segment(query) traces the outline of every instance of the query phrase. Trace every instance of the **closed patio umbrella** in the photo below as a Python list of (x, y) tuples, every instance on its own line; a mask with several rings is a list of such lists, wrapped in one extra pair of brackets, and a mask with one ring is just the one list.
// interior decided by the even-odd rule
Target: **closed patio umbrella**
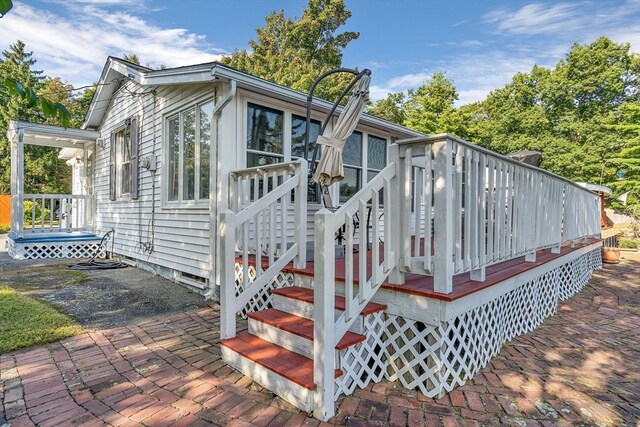
[(344, 179), (344, 173), (342, 155), (343, 148), (347, 139), (354, 131), (366, 106), (369, 96), (370, 75), (363, 75), (359, 81), (357, 86), (340, 115), (332, 131), (325, 130), (323, 135), (318, 136), (317, 143), (324, 146), (322, 153), (313, 177), (314, 181), (327, 187), (334, 183)]

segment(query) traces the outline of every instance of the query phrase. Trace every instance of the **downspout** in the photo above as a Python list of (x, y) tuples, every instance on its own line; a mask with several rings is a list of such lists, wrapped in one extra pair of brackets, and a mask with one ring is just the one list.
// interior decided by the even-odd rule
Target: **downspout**
[[(210, 234), (209, 241), (209, 287), (207, 291), (204, 295), (206, 299), (214, 298), (215, 300), (219, 300), (219, 291), (216, 296), (215, 287), (217, 283), (218, 270), (216, 258), (219, 258), (217, 231), (218, 230), (217, 199), (219, 181), (217, 177), (218, 170), (217, 163), (219, 160), (220, 147), (221, 143), (219, 139), (218, 125), (220, 116), (223, 110), (231, 101), (235, 97), (237, 89), (237, 83), (234, 79), (229, 79), (230, 89), (228, 94), (219, 104), (215, 106), (212, 115), (213, 116), (212, 131), (213, 135), (212, 140), (215, 141), (215, 151), (210, 149), (210, 157), (215, 153), (215, 161), (210, 161), (209, 217)], [(215, 66), (212, 70), (212, 74), (215, 78)], [(212, 248), (216, 248), (215, 252)]]

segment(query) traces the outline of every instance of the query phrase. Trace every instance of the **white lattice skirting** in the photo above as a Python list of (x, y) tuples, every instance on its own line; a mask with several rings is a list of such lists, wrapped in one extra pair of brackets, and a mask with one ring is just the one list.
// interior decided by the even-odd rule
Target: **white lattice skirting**
[(91, 258), (99, 250), (97, 258), (104, 258), (106, 254), (104, 247), (99, 247), (100, 239), (96, 240), (68, 242), (47, 242), (27, 243), (19, 242), (9, 239), (7, 242), (7, 249), (8, 253), (12, 258), (20, 260), (56, 258)]
[[(294, 274), (286, 272), (279, 272), (276, 276), (274, 280), (260, 290), (238, 313), (242, 318), (247, 319), (247, 313), (267, 309), (272, 307), (272, 297), (271, 292), (273, 289), (291, 286), (294, 284)], [(235, 280), (236, 296), (240, 295), (244, 290), (243, 281), (243, 269), (242, 264), (235, 262)], [(256, 278), (256, 271), (255, 266), (251, 265), (247, 267), (247, 274), (251, 284)]]
[(368, 338), (362, 343), (341, 351), (338, 359), (339, 367), (344, 373), (336, 382), (336, 400), (341, 394), (350, 395), (357, 388), (363, 388), (372, 382), (378, 382), (383, 378), (399, 382), (405, 387), (418, 390), (430, 397), (440, 396), (463, 384), (489, 363), (492, 357), (498, 354), (503, 344), (522, 334), (532, 331), (557, 310), (559, 301), (563, 301), (581, 290), (588, 282), (592, 272), (602, 267), (601, 250), (597, 249), (587, 253), (526, 283), (494, 300), (460, 315), (448, 322), (435, 326), (402, 317), (378, 313), (365, 317), (365, 334)]
[(435, 326), (398, 316), (388, 315), (386, 321), (386, 332), (383, 338), (386, 348), (381, 357), (387, 357), (386, 377), (392, 381), (398, 380), (405, 388), (418, 389), (428, 397), (440, 396), (463, 384), (487, 364), (491, 358), (498, 354), (502, 345), (515, 337), (535, 329), (548, 317), (556, 312), (559, 300), (565, 300), (583, 288), (589, 280), (592, 272), (602, 266), (601, 252), (599, 248), (581, 256), (526, 283), (494, 300), (458, 316), (452, 320)]

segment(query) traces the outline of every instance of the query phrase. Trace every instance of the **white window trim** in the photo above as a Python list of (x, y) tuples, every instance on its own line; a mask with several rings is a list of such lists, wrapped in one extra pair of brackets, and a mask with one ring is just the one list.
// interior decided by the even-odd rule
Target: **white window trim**
[[(162, 117), (162, 198), (162, 208), (174, 210), (176, 209), (185, 210), (189, 209), (196, 210), (208, 210), (210, 206), (210, 202), (209, 198), (204, 199), (200, 198), (193, 200), (182, 200), (183, 190), (184, 162), (183, 135), (180, 131), (180, 148), (178, 163), (178, 200), (169, 200), (168, 170), (169, 168), (169, 120), (178, 117), (180, 122), (180, 129), (182, 130), (183, 113), (193, 108), (196, 117), (195, 148), (195, 159), (194, 164), (195, 170), (199, 172), (200, 168), (200, 145), (199, 106), (212, 101), (215, 109), (215, 99), (210, 92), (199, 97), (180, 103), (164, 113)], [(200, 196), (200, 184), (199, 173), (195, 173), (194, 192)], [(213, 142), (210, 140), (210, 146), (213, 150)]]
[[(125, 135), (128, 130), (131, 139), (131, 131), (130, 118), (112, 131), (112, 134), (115, 139), (114, 143), (116, 144), (116, 160), (115, 158), (116, 166), (115, 180), (116, 196), (116, 201), (131, 201), (131, 192), (125, 193), (122, 192), (123, 176), (122, 178), (123, 164), (123, 140), (120, 140), (119, 135), (121, 134)], [(131, 175), (131, 169), (130, 171), (130, 177)]]

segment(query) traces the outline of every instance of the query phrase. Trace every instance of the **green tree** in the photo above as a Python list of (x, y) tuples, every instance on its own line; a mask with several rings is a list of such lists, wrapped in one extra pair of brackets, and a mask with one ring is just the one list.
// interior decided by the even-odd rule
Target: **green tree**
[[(70, 188), (70, 175), (67, 167), (57, 157), (57, 150), (46, 147), (27, 145), (25, 149), (25, 166), (24, 187), (26, 192), (48, 193), (61, 191), (68, 192)], [(29, 96), (25, 97), (9, 94), (4, 92), (0, 94), (1, 101), (0, 106), (0, 193), (8, 193), (10, 189), (10, 174), (11, 150), (6, 134), (10, 120), (17, 120), (41, 123), (52, 115), (45, 114), (37, 103), (33, 102), (33, 97)], [(45, 84), (41, 71), (32, 69), (36, 62), (32, 52), (27, 52), (22, 41), (10, 45), (8, 50), (2, 52), (3, 57), (0, 61), (0, 79), (21, 82), (35, 94), (40, 92)], [(66, 168), (67, 173), (62, 175), (61, 170)], [(54, 103), (47, 100), (46, 103)]]
[[(300, 91), (308, 91), (316, 78), (324, 72), (342, 65), (342, 51), (351, 41), (360, 37), (358, 32), (337, 32), (347, 21), (352, 14), (346, 8), (343, 0), (310, 0), (300, 19), (292, 19), (285, 17), (283, 10), (271, 12), (265, 19), (266, 25), (256, 30), (256, 39), (249, 42), (251, 52), (244, 49), (235, 51), (231, 55), (222, 57), (222, 63), (232, 67)], [(315, 95), (327, 99), (336, 99), (351, 79), (350, 75), (338, 74), (325, 79), (316, 90)]]
[(406, 118), (406, 110), (405, 106), (406, 98), (404, 92), (400, 92), (396, 93), (389, 93), (386, 98), (380, 99), (367, 108), (367, 113), (368, 113), (394, 123), (402, 125)]
[(452, 112), (454, 108), (454, 103), (459, 97), (452, 80), (447, 78), (444, 73), (438, 72), (429, 77), (417, 90), (409, 90), (406, 105), (406, 116), (404, 122), (406, 126), (425, 133), (438, 133), (444, 130), (441, 123), (442, 117)]

